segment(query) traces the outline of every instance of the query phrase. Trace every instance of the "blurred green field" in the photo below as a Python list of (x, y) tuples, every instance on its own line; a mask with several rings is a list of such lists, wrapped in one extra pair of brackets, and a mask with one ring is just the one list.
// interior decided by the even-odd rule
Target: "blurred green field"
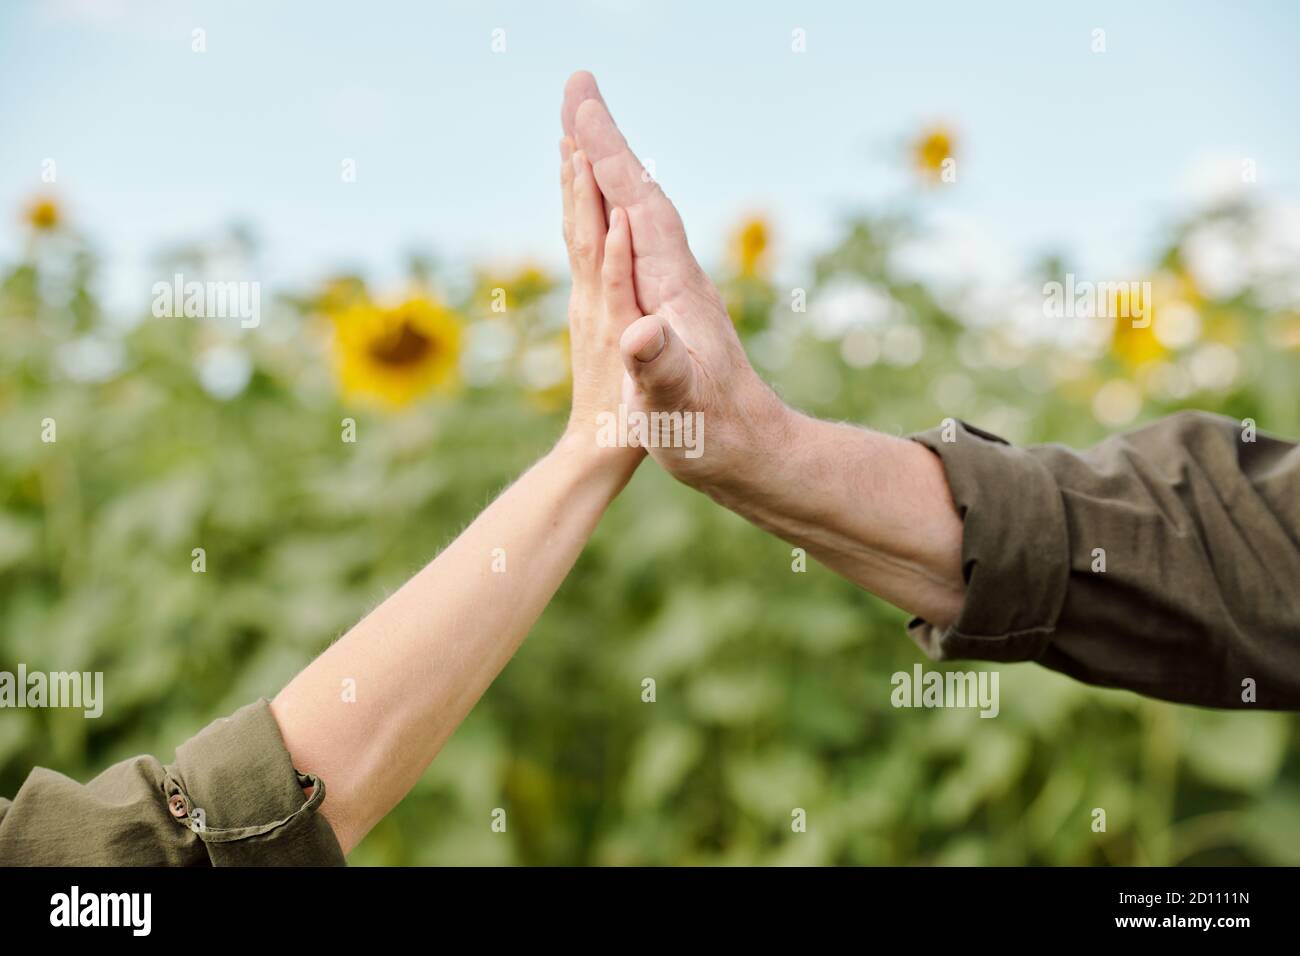
[[(354, 864), (1300, 864), (1300, 755), (1294, 715), (1208, 712), (1085, 687), (1029, 664), (1001, 668), (1001, 716), (981, 721), (976, 711), (894, 710), (888, 676), (924, 658), (903, 633), (905, 616), (815, 565), (793, 574), (790, 549), (645, 464), (613, 509), (529, 640), (406, 801), (353, 853)], [(0, 321), (0, 669), (103, 670), (106, 704), (100, 720), (61, 710), (0, 711), (0, 793), (11, 795), (34, 764), (85, 779), (112, 762), (145, 751), (169, 760), (175, 746), (210, 720), (278, 687), (428, 559), (558, 435), (564, 419), (564, 280), (530, 268), (502, 278), (412, 262), (412, 295), (438, 304), (457, 326), (456, 371), (409, 400), (377, 406), (341, 388), (336, 370), (338, 298), (370, 302), (359, 279), (316, 290), (264, 290), (261, 326), (201, 319), (105, 316), (96, 302), (93, 242), (33, 215), (25, 256), (2, 267)], [(1113, 429), (1193, 407), (1256, 420), (1263, 431), (1299, 435), (1300, 315), (1274, 309), (1267, 282), (1252, 275), (1228, 296), (1203, 289), (1184, 261), (1187, 238), (1210, 227), (1249, 246), (1256, 211), (1236, 206), (1173, 227), (1148, 273), (1157, 291), (1154, 328), (1072, 338), (1032, 334), (999, 314), (963, 315), (964, 296), (901, 276), (892, 254), (913, 227), (905, 218), (860, 217), (846, 223), (840, 243), (803, 269), (808, 312), (793, 311), (790, 287), (775, 281), (762, 224), (740, 229), (735, 259), (717, 273), (757, 367), (798, 408), (903, 434), (953, 415), (1019, 442), (1092, 443)], [(208, 267), (201, 245), (164, 255), (158, 276)], [(1068, 267), (1052, 261), (1025, 267), (1033, 290)], [(807, 810), (807, 833), (791, 832), (791, 809)], [(495, 807), (508, 811), (507, 833), (490, 829)], [(656, 702), (641, 702), (643, 678), (656, 680)], [(356, 420), (356, 443), (340, 440), (345, 418)], [(206, 572), (192, 571), (193, 548), (205, 549)], [(1106, 833), (1091, 829), (1096, 807), (1106, 809)], [(41, 441), (44, 420), (57, 423), (57, 442)], [(505, 312), (494, 312), (492, 289), (504, 289)]]

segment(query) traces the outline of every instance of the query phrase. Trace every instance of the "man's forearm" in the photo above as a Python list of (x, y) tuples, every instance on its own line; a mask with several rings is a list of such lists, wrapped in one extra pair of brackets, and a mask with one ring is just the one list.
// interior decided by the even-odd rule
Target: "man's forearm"
[(961, 570), (962, 524), (949, 491), (941, 461), (918, 443), (849, 425), (821, 421), (781, 407), (777, 419), (758, 431), (743, 463), (724, 472), (703, 488), (712, 498), (761, 527), (802, 548), (829, 567), (891, 603), (941, 627), (954, 622), (963, 602), (964, 586)]
[(518, 647), (573, 564), (603, 512), (630, 476), (630, 469), (598, 467), (593, 449), (566, 442), (539, 461), (472, 523), (447, 549), (297, 676), (273, 701), (272, 708), (296, 768), (319, 775), (329, 787), (322, 809), (346, 852), (405, 795)]

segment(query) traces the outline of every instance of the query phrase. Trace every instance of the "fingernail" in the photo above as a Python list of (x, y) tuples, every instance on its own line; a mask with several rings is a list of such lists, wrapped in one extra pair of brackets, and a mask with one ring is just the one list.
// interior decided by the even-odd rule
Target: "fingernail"
[(649, 362), (656, 358), (662, 351), (666, 343), (666, 339), (663, 328), (659, 327), (655, 335), (638, 349), (634, 356), (641, 362)]
[(583, 152), (580, 150), (573, 154), (572, 161), (575, 173), (581, 174), (583, 170), (583, 166), (585, 158)]
[(623, 211), (620, 207), (615, 207), (610, 214), (610, 228), (620, 227), (622, 223)]

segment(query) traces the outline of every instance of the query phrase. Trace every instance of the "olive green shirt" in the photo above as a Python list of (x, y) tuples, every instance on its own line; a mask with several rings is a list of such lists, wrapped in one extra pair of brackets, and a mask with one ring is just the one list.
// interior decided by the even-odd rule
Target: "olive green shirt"
[(325, 784), (316, 776), (299, 774), (293, 767), (267, 701), (260, 700), (214, 722), (178, 748), (174, 763), (164, 766), (152, 757), (140, 756), (115, 764), (84, 785), (50, 770), (34, 768), (12, 801), (0, 798), (0, 865), (81, 866), (114, 865), (342, 865), (345, 858), (330, 826), (317, 810), (325, 796)]
[(1300, 445), (1249, 431), (1241, 422), (1211, 414), (1187, 411), (1107, 440), (1085, 453), (1054, 445), (1021, 449), (961, 422), (913, 436), (941, 457), (955, 504), (964, 522), (962, 560), (967, 592), (958, 620), (946, 630), (915, 619), (908, 630), (928, 654), (937, 659), (1031, 660), (1091, 684), (1128, 689), (1167, 700), (1217, 707), (1300, 709)]

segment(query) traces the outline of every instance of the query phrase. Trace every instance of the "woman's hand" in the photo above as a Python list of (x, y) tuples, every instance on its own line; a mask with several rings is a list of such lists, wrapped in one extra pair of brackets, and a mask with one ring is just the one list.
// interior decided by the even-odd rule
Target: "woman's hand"
[(633, 286), (631, 236), (626, 211), (617, 207), (610, 209), (607, 227), (605, 204), (588, 159), (567, 136), (560, 144), (565, 239), (573, 278), (569, 310), (573, 397), (571, 414), (562, 445), (577, 453), (593, 455), (596, 462), (629, 476), (646, 453), (639, 447), (619, 447), (608, 440), (619, 418), (619, 405), (623, 402), (626, 374), (619, 350), (620, 337), (629, 325), (641, 317)]

